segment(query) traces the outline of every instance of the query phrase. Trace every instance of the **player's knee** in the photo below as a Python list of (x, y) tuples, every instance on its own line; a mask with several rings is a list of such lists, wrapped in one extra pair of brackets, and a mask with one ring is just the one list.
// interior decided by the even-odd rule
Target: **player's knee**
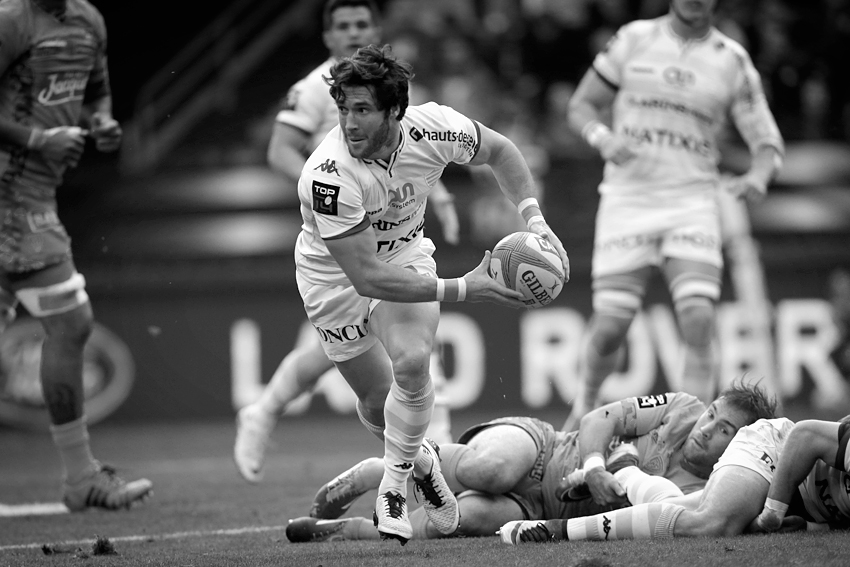
[(590, 335), (589, 342), (590, 346), (596, 350), (598, 354), (605, 356), (613, 353), (622, 345), (625, 340), (631, 321), (633, 317), (614, 317), (596, 313), (590, 327)]
[(714, 335), (715, 317), (715, 309), (714, 302), (711, 298), (703, 296), (693, 296), (681, 298), (675, 302), (677, 316), (683, 339), (689, 346), (704, 347), (710, 344)]
[(457, 471), (458, 480), (462, 479), (464, 485), (473, 489), (492, 494), (500, 494), (508, 491), (515, 486), (520, 479), (513, 474), (513, 461), (505, 456), (474, 452), (468, 452), (458, 464)]
[(674, 535), (678, 537), (719, 537), (737, 535), (734, 531), (735, 522), (731, 522), (729, 517), (717, 515), (718, 514), (685, 511), (678, 518), (674, 527)]
[(417, 381), (424, 376), (428, 375), (431, 356), (431, 350), (430, 345), (416, 345), (414, 344), (394, 354), (392, 363), (395, 380), (403, 387), (407, 383), (412, 383)]

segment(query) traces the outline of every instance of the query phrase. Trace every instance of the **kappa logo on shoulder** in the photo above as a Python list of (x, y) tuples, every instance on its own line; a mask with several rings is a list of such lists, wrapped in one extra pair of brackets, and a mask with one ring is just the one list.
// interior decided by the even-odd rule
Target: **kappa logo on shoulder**
[(340, 177), (339, 173), (334, 160), (330, 159), (326, 159), (326, 161), (314, 168), (314, 171), (319, 170), (329, 174), (333, 173)]
[(341, 187), (333, 185), (322, 183), (313, 179), (312, 184), (313, 210), (321, 214), (336, 216), (338, 215), (338, 199)]

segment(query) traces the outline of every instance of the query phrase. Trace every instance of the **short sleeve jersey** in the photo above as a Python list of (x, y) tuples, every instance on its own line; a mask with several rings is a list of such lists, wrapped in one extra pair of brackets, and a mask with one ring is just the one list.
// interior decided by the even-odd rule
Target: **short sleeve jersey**
[(703, 488), (707, 481), (686, 471), (677, 463), (671, 463), (673, 455), (685, 442), (695, 424), (707, 407), (695, 397), (684, 393), (679, 392), (629, 398), (623, 401), (625, 434), (621, 440), (634, 442), (639, 452), (639, 467), (649, 474), (662, 476), (674, 482), (686, 494)]
[(745, 48), (713, 27), (702, 39), (684, 40), (674, 33), (669, 15), (651, 20), (640, 20), (624, 25), (594, 59), (593, 68), (600, 77), (617, 91), (612, 112), (613, 130), (628, 139), (640, 156), (621, 166), (606, 164), (600, 193), (642, 193), (655, 190), (686, 192), (714, 187), (718, 176), (718, 136), (730, 117), (751, 150), (768, 144), (784, 152), (783, 141), (767, 103), (760, 79)]
[(295, 252), (296, 265), (300, 275), (313, 283), (323, 285), (350, 285), (348, 278), (329, 252), (324, 241), (346, 235), (368, 220), (377, 235), (377, 257), (383, 261), (391, 262), (409, 248), (418, 245), (422, 238), (427, 197), (449, 163), (467, 164), (476, 154), (480, 144), (480, 129), (477, 123), (449, 107), (429, 103), (408, 107), (401, 123), (399, 145), (387, 161), (356, 159), (350, 155), (339, 125), (333, 129), (306, 161), (298, 185), (298, 190), (303, 221)]
[(311, 142), (309, 148), (310, 153), (316, 148), (330, 130), (338, 124), (338, 113), (335, 101), (329, 94), (329, 85), (325, 83), (323, 76), (330, 76), (330, 70), (335, 60), (329, 59), (292, 86), (287, 93), (283, 109), (279, 111), (276, 117), (276, 122), (297, 128), (310, 135)]
[[(42, 10), (31, 0), (3, 0), (0, 5), (0, 115), (19, 124), (47, 129), (54, 127), (77, 125), (87, 91), (109, 93), (106, 59), (106, 29), (101, 14), (85, 0), (68, 0), (65, 16), (60, 20)], [(11, 186), (47, 190), (52, 199), (52, 189), (61, 183), (64, 166), (47, 162), (39, 152), (32, 152), (21, 146), (1, 145), (0, 150), (0, 186), (4, 192)], [(21, 190), (30, 193), (40, 192), (27, 189)]]

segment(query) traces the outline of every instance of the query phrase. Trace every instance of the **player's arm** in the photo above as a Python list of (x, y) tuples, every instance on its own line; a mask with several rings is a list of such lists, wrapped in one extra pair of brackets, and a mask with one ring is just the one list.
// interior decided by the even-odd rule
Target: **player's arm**
[(610, 443), (614, 437), (626, 434), (625, 424), (626, 420), (624, 403), (618, 401), (601, 406), (582, 417), (579, 429), (579, 444), (581, 456), (580, 461), (585, 472), (585, 480), (595, 501), (601, 505), (623, 503), (626, 497), (625, 491), (618, 481), (605, 468), (605, 455)]
[(819, 459), (832, 466), (836, 465), (840, 444), (839, 430), (842, 424), (836, 422), (813, 420), (799, 421), (791, 430), (782, 451), (763, 511), (753, 522), (752, 531), (776, 531), (782, 526), (785, 513), (798, 486), (803, 482)]
[(620, 166), (632, 159), (637, 155), (625, 139), (615, 134), (604, 122), (603, 118), (612, 108), (617, 91), (617, 87), (602, 77), (592, 66), (584, 75), (569, 103), (567, 119), (569, 127), (576, 133), (581, 135), (590, 146), (598, 150), (602, 158)]
[(325, 243), (329, 251), (353, 285), (358, 294), (365, 297), (404, 303), (444, 301), (490, 302), (514, 308), (523, 308), (522, 294), (500, 285), (488, 275), (490, 252), (486, 252), (483, 260), (475, 269), (461, 278), (441, 280), (421, 275), (411, 270), (384, 262), (376, 256), (377, 238), (371, 225), (365, 217), (360, 224), (338, 238), (326, 238)]
[(559, 253), (563, 264), (566, 280), (569, 280), (569, 261), (565, 250), (560, 240), (545, 221), (537, 200), (537, 189), (531, 171), (517, 146), (505, 136), (479, 123), (480, 137), (480, 147), (469, 165), (489, 165), (502, 191), (517, 207), (527, 224), (529, 231), (549, 240)]
[(96, 148), (102, 152), (113, 152), (119, 149), (122, 140), (123, 132), (118, 121), (112, 115), (112, 97), (107, 87), (105, 92), (100, 93), (90, 101), (86, 101), (84, 108), (88, 121), (89, 133), (94, 140)]
[[(56, 163), (71, 165), (76, 164), (82, 154), (85, 142), (85, 133), (81, 128), (63, 127), (45, 129), (38, 126), (24, 125), (6, 117), (0, 117), (0, 142), (28, 148), (30, 151), (41, 152), (47, 159)], [(18, 18), (7, 10), (0, 10), (0, 78), (4, 77), (15, 62), (29, 47), (27, 39), (18, 27)]]
[(270, 166), (273, 170), (281, 174), (294, 183), (298, 181), (308, 153), (308, 146), (311, 136), (306, 132), (296, 127), (276, 120), (274, 124), (272, 135), (267, 152), (267, 159)]

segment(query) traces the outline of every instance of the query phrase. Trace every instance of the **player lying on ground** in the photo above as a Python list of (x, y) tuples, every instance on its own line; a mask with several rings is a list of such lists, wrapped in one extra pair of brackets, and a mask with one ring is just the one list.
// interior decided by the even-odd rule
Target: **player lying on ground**
[[(452, 491), (457, 492), (462, 519), (457, 535), (474, 536), (491, 535), (508, 520), (575, 517), (627, 504), (626, 493), (636, 502), (665, 498), (672, 486), (675, 495), (701, 490), (720, 455), (741, 427), (775, 411), (775, 404), (757, 387), (733, 383), (707, 409), (698, 399), (685, 393), (629, 398), (603, 406), (585, 416), (578, 432), (556, 431), (551, 425), (529, 417), (506, 417), (472, 427), (459, 438), (459, 443), (441, 446), (442, 473)], [(360, 495), (378, 486), (384, 468), (381, 458), (364, 460), (322, 487), (316, 497), (309, 516), (292, 520), (286, 534), (291, 541), (321, 541), (333, 539), (376, 539), (370, 518), (338, 519)], [(416, 539), (443, 537), (428, 521), (420, 509), (410, 515)], [(582, 464), (591, 499), (578, 496), (563, 481)], [(650, 472), (665, 483), (651, 487), (639, 487), (636, 482)], [(623, 440), (627, 448), (612, 452), (608, 449)], [(615, 473), (604, 468), (606, 454)], [(644, 472), (632, 465), (637, 462)]]
[(816, 529), (820, 527), (847, 528), (850, 524), (850, 495), (847, 488), (850, 484), (850, 414), (837, 422), (817, 420), (807, 420), (798, 422), (788, 435), (762, 512), (750, 526), (750, 530), (756, 532), (769, 532), (788, 528), (788, 520), (795, 518), (806, 520), (792, 523), (800, 528)]
[[(799, 506), (795, 506), (795, 513), (808, 513), (813, 520), (825, 526), (845, 527), (849, 516), (850, 502), (842, 484), (846, 479), (848, 428), (849, 415), (838, 424), (807, 426), (790, 436), (794, 423), (785, 418), (759, 421), (740, 430), (719, 461), (703, 491), (661, 502), (644, 504), (582, 518), (549, 520), (541, 522), (518, 521), (506, 523), (499, 531), (502, 542), (513, 545), (532, 542), (629, 539), (700, 536), (734, 536), (760, 525), (762, 530), (783, 525), (775, 504), (763, 513), (762, 521), (753, 521), (761, 510), (779, 466), (782, 476), (773, 501), (789, 500), (796, 480), (804, 477), (797, 466), (808, 466), (809, 474), (799, 491)], [(842, 466), (841, 470), (815, 461), (815, 454)], [(782, 457), (787, 439), (790, 443), (787, 457)], [(790, 524), (790, 530), (803, 523)]]

